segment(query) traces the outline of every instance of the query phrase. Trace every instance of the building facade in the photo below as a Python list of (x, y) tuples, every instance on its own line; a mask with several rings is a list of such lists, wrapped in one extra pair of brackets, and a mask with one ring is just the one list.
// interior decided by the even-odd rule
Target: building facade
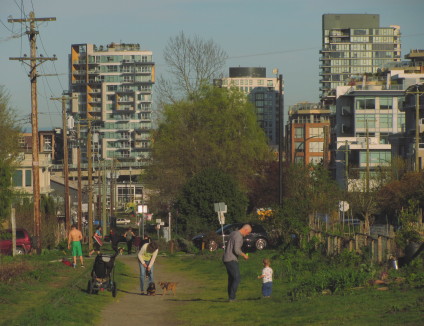
[(302, 102), (289, 107), (289, 116), (286, 128), (287, 141), (286, 152), (289, 156), (288, 160), (292, 163), (307, 164), (328, 164), (330, 157), (329, 147), (330, 139), (330, 110), (324, 109), (317, 103)]
[(334, 96), (334, 90), (339, 86), (343, 86), (349, 83), (349, 79), (353, 76), (362, 75), (366, 73), (375, 73), (388, 62), (401, 61), (401, 55), (400, 27), (395, 25), (387, 27), (380, 27), (380, 17), (376, 14), (324, 14), (322, 17), (322, 45), (320, 61), (320, 88), (321, 98), (325, 98), (329, 96)]
[[(27, 194), (33, 194), (33, 175), (32, 164), (33, 160), (32, 153), (32, 133), (22, 133), (18, 144), (20, 151), (16, 164), (16, 168), (12, 178), (12, 185), (15, 189)], [(52, 141), (55, 132), (45, 132), (39, 131), (39, 174), (40, 194), (48, 194), (52, 192), (50, 185), (50, 171), (52, 163), (52, 155), (53, 151)]]
[(353, 191), (352, 186), (357, 188), (365, 185), (362, 181), (373, 176), (381, 167), (390, 166), (393, 156), (397, 156), (391, 145), (395, 138), (399, 139), (405, 130), (405, 115), (400, 109), (404, 94), (404, 90), (390, 89), (381, 84), (369, 82), (364, 86), (341, 86), (337, 88), (337, 101), (336, 123), (333, 129), (335, 135), (334, 150), (334, 161), (336, 172), (336, 179), (340, 185)]
[[(229, 77), (214, 81), (215, 85), (228, 88), (235, 87), (248, 96), (250, 102), (254, 104), (258, 123), (264, 131), (269, 141), (269, 145), (275, 148), (278, 147), (279, 106), (280, 102), (280, 90), (279, 79), (276, 77), (266, 77), (266, 68), (256, 67), (229, 67)], [(283, 106), (284, 100), (283, 91), (281, 97), (281, 105)]]
[[(140, 44), (122, 44), (112, 43), (104, 47), (91, 44), (75, 44), (71, 46), (71, 52), (69, 56), (70, 88), (73, 98), (70, 113), (82, 126), (81, 132), (84, 138), (88, 131), (84, 127), (90, 119), (93, 135), (93, 151), (92, 156), (100, 160), (111, 159), (134, 161), (149, 157), (150, 137), (150, 132), (152, 128), (152, 89), (155, 79), (155, 68), (151, 51), (141, 50)], [(83, 162), (86, 161), (87, 154), (83, 152)], [(74, 154), (73, 163), (77, 162)]]

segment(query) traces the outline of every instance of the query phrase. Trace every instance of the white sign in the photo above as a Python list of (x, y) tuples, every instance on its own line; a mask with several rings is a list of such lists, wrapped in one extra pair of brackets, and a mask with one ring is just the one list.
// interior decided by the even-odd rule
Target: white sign
[(161, 226), (165, 225), (165, 222), (161, 222), (159, 223)]
[(157, 219), (155, 220), (156, 224), (160, 224), (162, 222), (161, 219)]
[(221, 203), (214, 203), (214, 208), (215, 212), (222, 212), (226, 213), (227, 211), (227, 205), (223, 202), (219, 202)]
[(349, 206), (348, 202), (344, 201), (339, 201), (339, 210), (343, 212), (347, 212), (349, 210)]
[(147, 205), (138, 205), (137, 209), (138, 207), (137, 213), (139, 214), (148, 213), (148, 209)]

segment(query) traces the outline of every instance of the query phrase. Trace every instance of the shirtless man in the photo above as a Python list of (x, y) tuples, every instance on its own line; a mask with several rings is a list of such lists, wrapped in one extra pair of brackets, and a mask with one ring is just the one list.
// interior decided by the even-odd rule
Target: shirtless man
[(81, 245), (82, 235), (81, 231), (78, 230), (75, 224), (73, 224), (69, 233), (68, 240), (68, 249), (72, 249), (71, 248), (72, 245), (73, 265), (74, 269), (76, 266), (76, 261), (78, 255), (80, 257), (81, 267), (84, 267), (84, 265), (82, 253), (82, 249)]

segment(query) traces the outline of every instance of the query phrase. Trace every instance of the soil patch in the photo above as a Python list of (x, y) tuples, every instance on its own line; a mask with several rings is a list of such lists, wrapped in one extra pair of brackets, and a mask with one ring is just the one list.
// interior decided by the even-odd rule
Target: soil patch
[[(175, 300), (178, 296), (178, 292), (190, 288), (188, 282), (184, 277), (169, 270), (162, 262), (167, 258), (163, 256), (158, 256), (155, 265), (155, 270), (156, 296), (140, 295), (139, 274), (139, 267), (136, 255), (124, 255), (117, 258), (130, 267), (132, 274), (127, 276), (133, 278), (133, 285), (131, 291), (124, 291), (119, 289), (119, 285), (117, 283), (118, 293), (115, 301), (104, 308), (101, 312), (101, 319), (97, 326), (114, 326), (119, 325), (124, 326), (129, 325), (148, 324), (157, 326), (180, 325), (175, 318), (175, 312), (181, 303)], [(174, 297), (171, 293), (164, 296), (158, 285), (158, 281), (167, 281), (178, 282), (177, 294)]]

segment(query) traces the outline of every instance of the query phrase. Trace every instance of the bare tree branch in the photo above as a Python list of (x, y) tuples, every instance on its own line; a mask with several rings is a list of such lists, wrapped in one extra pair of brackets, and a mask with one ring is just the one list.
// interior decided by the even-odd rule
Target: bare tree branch
[(185, 97), (191, 97), (199, 90), (202, 83), (209, 82), (220, 75), (228, 57), (227, 53), (218, 45), (212, 40), (205, 41), (197, 35), (191, 38), (187, 37), (182, 31), (176, 36), (170, 38), (165, 48), (163, 56), (167, 66), (168, 78), (161, 76), (158, 79), (158, 83), (157, 90), (160, 103), (175, 103), (176, 100)]

